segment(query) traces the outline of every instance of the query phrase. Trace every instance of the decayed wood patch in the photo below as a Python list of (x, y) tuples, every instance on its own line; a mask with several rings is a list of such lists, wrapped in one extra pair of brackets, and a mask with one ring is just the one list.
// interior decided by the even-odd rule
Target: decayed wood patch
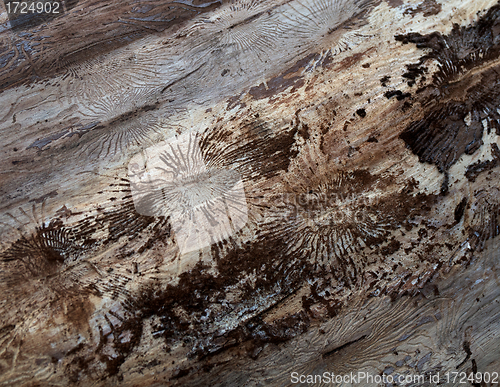
[[(426, 1), (318, 0), (266, 1), (236, 0), (221, 2), (196, 1), (120, 3), (63, 2), (64, 12), (57, 16), (18, 19), (2, 10), (0, 40), (0, 102), (2, 207), (0, 215), (0, 382), (6, 385), (53, 384), (97, 385), (208, 384), (288, 385), (292, 372), (304, 374), (363, 372), (391, 375), (428, 374), (447, 371), (498, 372), (498, 237), (500, 233), (498, 73), (500, 5), (493, 1)], [(152, 165), (163, 174), (150, 176)]]

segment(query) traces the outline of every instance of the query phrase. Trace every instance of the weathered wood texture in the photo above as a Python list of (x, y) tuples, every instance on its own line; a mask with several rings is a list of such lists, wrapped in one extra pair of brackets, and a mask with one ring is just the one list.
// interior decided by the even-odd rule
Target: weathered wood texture
[[(127, 386), (162, 385), (291, 385), (291, 372), (303, 374), (366, 372), (376, 375), (426, 375), (426, 381), (393, 385), (432, 385), (427, 377), (438, 372), (500, 372), (500, 292), (498, 254), (500, 227), (500, 76), (500, 4), (492, 0), (441, 0), (134, 1), (63, 1), (61, 15), (11, 16), (0, 4), (0, 193), (0, 385), (116, 385)], [(153, 161), (160, 165), (151, 176)]]

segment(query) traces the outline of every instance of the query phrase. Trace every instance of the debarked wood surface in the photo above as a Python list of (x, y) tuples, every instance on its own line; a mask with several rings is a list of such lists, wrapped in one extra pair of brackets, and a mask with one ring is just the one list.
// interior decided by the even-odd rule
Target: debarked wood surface
[[(292, 386), (292, 374), (319, 375), (326, 371), (341, 375), (357, 372), (393, 377), (395, 386), (433, 385), (429, 378), (439, 372), (442, 385), (461, 385), (458, 379), (447, 384), (447, 371), (492, 375), (470, 385), (490, 386), (500, 369), (500, 284), (499, 280), (500, 206), (500, 4), (492, 0), (299, 0), (275, 1), (229, 0), (129, 1), (62, 0), (59, 15), (7, 14), (6, 0), (0, 8), (0, 385), (11, 386), (185, 386)], [(178, 180), (137, 192), (137, 169), (148, 155)], [(188, 235), (200, 237), (194, 246)], [(425, 375), (424, 381), (407, 377)]]

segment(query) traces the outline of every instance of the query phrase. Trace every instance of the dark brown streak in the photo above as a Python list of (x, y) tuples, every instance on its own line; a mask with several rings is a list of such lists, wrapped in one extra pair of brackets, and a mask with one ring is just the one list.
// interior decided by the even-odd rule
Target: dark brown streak
[[(455, 25), (449, 35), (444, 36), (437, 32), (426, 35), (415, 33), (395, 36), (397, 40), (404, 44), (413, 43), (422, 49), (432, 49), (429, 53), (423, 56), (418, 63), (407, 65), (409, 72), (403, 75), (408, 79), (408, 83), (411, 87), (428, 70), (422, 65), (428, 61), (437, 61), (440, 69), (434, 74), (432, 83), (417, 90), (417, 96), (424, 109), (423, 118), (412, 122), (403, 132), (400, 137), (419, 158), (420, 162), (435, 164), (440, 172), (446, 173), (452, 165), (458, 161), (463, 154), (472, 155), (483, 145), (483, 120), (486, 120), (488, 133), (493, 129), (500, 135), (500, 116), (495, 108), (500, 105), (500, 80), (498, 76), (498, 69), (500, 65), (496, 63), (500, 55), (499, 25), (500, 21), (500, 4), (493, 7), (475, 23), (468, 27), (462, 27)], [(447, 193), (446, 180), (441, 192)]]
[(466, 172), (466, 176), (469, 181), (474, 182), (478, 176), (482, 173), (493, 169), (500, 166), (500, 151), (497, 144), (493, 143), (491, 146), (493, 158), (492, 160), (485, 161), (481, 162), (479, 161), (473, 164), (469, 165)]
[(193, 74), (201, 69), (206, 63), (206, 62), (202, 64), (199, 67), (180, 78), (173, 81), (167, 85), (162, 89), (161, 94), (162, 94), (168, 89), (179, 82), (180, 82), (187, 78)]

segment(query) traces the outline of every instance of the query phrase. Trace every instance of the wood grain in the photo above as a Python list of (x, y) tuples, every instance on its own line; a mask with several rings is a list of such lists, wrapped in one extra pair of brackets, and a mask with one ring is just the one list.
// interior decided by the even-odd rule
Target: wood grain
[[(326, 371), (341, 374), (361, 371), (376, 375), (424, 375), (426, 380), (393, 385), (431, 385), (428, 375), (449, 372), (500, 372), (498, 250), (500, 229), (498, 72), (500, 5), (494, 1), (388, 1), (356, 0), (96, 2), (62, 2), (64, 12), (56, 16), (14, 17), (1, 8), (0, 51), (1, 210), (0, 215), (0, 385), (194, 385), (292, 385), (291, 373), (319, 375)], [(162, 174), (143, 181), (153, 163)]]

